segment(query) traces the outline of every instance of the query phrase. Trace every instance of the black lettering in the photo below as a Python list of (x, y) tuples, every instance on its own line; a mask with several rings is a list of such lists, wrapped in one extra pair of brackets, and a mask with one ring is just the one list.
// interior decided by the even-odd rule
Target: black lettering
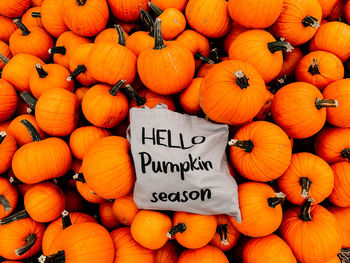
[(213, 169), (213, 166), (211, 161), (204, 161), (206, 162), (203, 161), (201, 162), (203, 166), (206, 171), (209, 171), (209, 167), (211, 169)]
[(161, 163), (159, 161), (155, 162), (153, 160), (152, 165), (152, 169), (154, 173), (162, 172), (161, 165)]
[(189, 159), (191, 168), (191, 170), (199, 170), (200, 168), (196, 166), (195, 165), (197, 161), (197, 158), (194, 158), (194, 160), (191, 154), (188, 155)]
[(161, 194), (160, 192), (158, 196), (161, 201), (166, 202), (167, 200), (167, 194), (165, 192), (161, 192)]
[[(193, 145), (197, 144), (201, 144), (205, 142), (204, 141), (207, 139), (203, 136), (196, 136), (192, 138), (191, 141)], [(198, 138), (199, 138), (199, 140), (195, 140)]]
[(166, 174), (168, 171), (168, 167), (170, 167), (170, 172), (172, 172), (172, 173), (176, 170), (178, 173), (179, 171), (179, 166), (176, 164), (174, 164), (170, 162), (163, 161), (162, 163), (163, 165), (163, 172)]
[(176, 193), (170, 193), (168, 196), (169, 201), (173, 202), (178, 201), (176, 202), (180, 202), (180, 193), (178, 192)]
[(201, 189), (201, 201), (205, 201), (205, 195), (207, 195), (207, 199), (211, 199), (211, 190), (209, 189)]
[(149, 200), (154, 203), (158, 201), (157, 194), (158, 193), (154, 192), (152, 194), (153, 199)]
[(200, 161), (201, 157), (198, 157), (198, 164), (200, 169), (203, 170), (204, 170), (204, 166), (203, 168), (202, 163), (201, 159)]
[[(146, 152), (141, 152), (139, 153), (141, 156), (141, 169), (142, 173), (146, 173), (146, 166), (147, 166), (151, 163), (152, 159), (150, 155), (151, 154), (149, 154)], [(145, 155), (148, 158), (146, 162), (145, 160)]]
[(168, 147), (171, 148), (182, 148), (180, 146), (172, 145), (172, 135), (170, 130), (168, 130), (167, 134), (168, 132)]
[(191, 191), (189, 195), (189, 198), (192, 200), (197, 200), (199, 198), (200, 194), (198, 191)]
[(161, 137), (160, 133), (162, 132), (166, 132), (168, 130), (157, 130), (157, 145), (168, 146), (166, 144), (162, 144), (160, 141), (165, 139), (165, 137)]
[(183, 191), (183, 195), (184, 199), (181, 199), (181, 202), (187, 202), (188, 201), (187, 192), (188, 191)]
[(193, 147), (193, 145), (192, 145), (188, 147), (187, 148), (184, 144), (183, 137), (182, 133), (179, 134), (181, 147), (183, 149), (189, 149)]
[(184, 177), (184, 173), (189, 171), (190, 167), (189, 162), (185, 161), (187, 162), (184, 162), (179, 164), (180, 166), (180, 174), (181, 180), (182, 180), (186, 179)]
[(142, 144), (145, 145), (145, 141), (146, 139), (151, 140), (152, 140), (153, 145), (155, 145), (156, 140), (155, 135), (155, 130), (153, 127), (152, 132), (152, 137), (146, 137), (145, 132), (145, 127), (142, 127)]

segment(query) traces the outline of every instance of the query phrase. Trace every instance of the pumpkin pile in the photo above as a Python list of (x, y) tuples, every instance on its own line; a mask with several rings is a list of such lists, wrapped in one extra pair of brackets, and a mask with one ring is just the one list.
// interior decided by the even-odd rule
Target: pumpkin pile
[[(83, 263), (177, 263), (219, 263), (236, 262), (253, 263), (280, 262), (323, 263), (350, 262), (350, 78), (350, 7), (350, 0), (123, 0), (0, 0), (0, 262)], [(242, 223), (227, 215), (203, 215), (181, 212), (141, 210), (135, 205), (132, 194), (136, 178), (129, 143), (126, 137), (130, 108), (145, 106), (152, 108), (161, 102), (170, 110), (205, 117), (212, 122), (228, 124), (231, 130), (226, 149), (232, 176), (237, 180)]]

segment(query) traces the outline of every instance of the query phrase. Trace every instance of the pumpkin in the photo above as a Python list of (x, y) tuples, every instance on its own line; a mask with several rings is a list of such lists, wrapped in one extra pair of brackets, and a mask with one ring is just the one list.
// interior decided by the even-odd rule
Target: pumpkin
[(155, 44), (153, 49), (147, 49), (140, 54), (137, 61), (137, 69), (141, 80), (144, 85), (152, 91), (162, 95), (170, 95), (179, 92), (189, 85), (194, 75), (195, 69), (195, 63), (191, 52), (182, 45), (180, 45), (175, 42), (170, 42), (165, 45), (161, 34), (161, 22), (157, 17), (155, 24)]
[(282, 68), (279, 74), (278, 74), (276, 78), (279, 79), (285, 77), (283, 76), (287, 76), (292, 77), (299, 62), (303, 57), (303, 55), (300, 49), (301, 48), (295, 47), (294, 48), (291, 52), (284, 52), (284, 58)]
[[(64, 192), (66, 199), (66, 210), (72, 212), (84, 211), (85, 206), (86, 208), (86, 203), (84, 199), (79, 193), (77, 190), (74, 190), (70, 188), (66, 188), (65, 187)], [(73, 182), (75, 182), (74, 179)]]
[(265, 92), (265, 96), (264, 97), (265, 103), (261, 109), (260, 109), (259, 113), (255, 116), (254, 120), (260, 121), (264, 121), (270, 118), (271, 118), (271, 111), (270, 109), (271, 105), (274, 95), (272, 91), (272, 90), (267, 88)]
[(331, 12), (335, 5), (338, 1), (339, 0), (318, 0), (318, 1), (320, 4), (322, 11), (322, 18), (324, 18), (328, 16)]
[(11, 133), (6, 132), (5, 130), (1, 129), (0, 132), (0, 152), (1, 156), (0, 167), (0, 174), (4, 173), (6, 171), (10, 168), (11, 164), (11, 161), (17, 149), (16, 141), (14, 137)]
[(0, 122), (2, 122), (6, 121), (15, 113), (18, 102), (17, 94), (15, 89), (10, 83), (3, 79), (0, 79)]
[(76, 182), (76, 186), (77, 190), (82, 197), (90, 203), (99, 204), (106, 202), (106, 200), (95, 193), (93, 192), (86, 182), (86, 181), (83, 174), (81, 172), (82, 169), (77, 170), (80, 171), (79, 173), (77, 171), (73, 176), (73, 178)]
[(244, 61), (249, 63), (256, 68), (263, 78), (266, 84), (267, 83), (274, 79), (281, 71), (283, 63), (283, 55), (281, 51), (290, 52), (294, 49), (289, 43), (283, 40), (277, 40), (268, 32), (263, 30), (255, 29), (246, 31), (237, 36), (235, 40), (231, 44), (229, 50), (229, 58)]
[(343, 128), (329, 127), (322, 130), (316, 137), (314, 144), (316, 154), (328, 163), (331, 164), (340, 162), (345, 161), (350, 161), (350, 128)]
[(34, 27), (29, 30), (19, 19), (15, 19), (14, 21), (18, 28), (11, 36), (9, 40), (9, 44), (11, 52), (13, 55), (25, 53), (23, 54), (30, 54), (35, 56), (47, 62), (51, 55), (46, 51), (51, 47), (52, 47), (54, 43), (52, 37), (43, 29), (39, 27)]
[(83, 159), (82, 168), (86, 182), (93, 191), (100, 196), (107, 199), (117, 198), (128, 194), (133, 188), (135, 180), (135, 173), (130, 154), (130, 146), (127, 140), (124, 138), (116, 136), (106, 136), (108, 137), (101, 138), (94, 142), (88, 149)]
[(2, 79), (7, 81), (14, 86), (16, 90), (20, 92), (25, 91), (29, 91), (29, 80), (32, 73), (35, 69), (35, 65), (39, 63), (44, 65), (44, 63), (41, 59), (30, 54), (18, 54), (9, 60), (0, 54), (0, 59), (6, 64), (2, 71)]
[(287, 170), (278, 180), (278, 185), (282, 192), (283, 192), (287, 195), (286, 199), (294, 204), (299, 205), (303, 204), (306, 198), (310, 197), (313, 198), (315, 203), (320, 203), (331, 194), (334, 184), (334, 177), (331, 167), (321, 158), (308, 152), (303, 152), (301, 153), (293, 154), (290, 166)]
[(327, 122), (335, 126), (340, 127), (347, 128), (345, 127), (350, 127), (350, 119), (347, 114), (350, 97), (350, 90), (348, 85), (350, 84), (350, 79), (346, 78), (346, 79), (337, 80), (330, 84), (323, 90), (322, 94), (326, 100), (332, 96), (336, 100), (337, 100), (339, 104), (337, 108), (327, 108)]
[(33, 6), (41, 6), (44, 1), (45, 0), (33, 0), (31, 1)]
[(61, 139), (53, 137), (42, 140), (40, 139), (40, 135), (31, 123), (25, 120), (21, 120), (22, 124), (26, 126), (32, 136), (33, 142), (27, 143), (17, 150), (12, 159), (12, 168), (15, 176), (21, 181), (28, 184), (34, 184), (46, 180), (59, 177), (65, 174), (69, 170), (72, 159), (68, 145)]
[(322, 15), (322, 10), (318, 0), (283, 0), (283, 6), (282, 11), (276, 22), (273, 26), (273, 31), (277, 36), (285, 38), (291, 45), (296, 46), (303, 44), (310, 40), (315, 34), (320, 26)]
[(229, 32), (225, 37), (224, 42), (224, 50), (227, 55), (229, 52), (229, 48), (231, 44), (236, 38), (238, 35), (246, 31), (247, 29), (243, 27), (240, 26), (237, 22), (233, 22), (231, 26), (231, 28)]
[(178, 258), (178, 250), (177, 246), (175, 242), (169, 240), (163, 247), (155, 251), (155, 259), (154, 263), (176, 263)]
[[(12, 57), (12, 56), (9, 46), (4, 42), (0, 40), (0, 54), (1, 54), (8, 59), (11, 59)], [(5, 63), (0, 60), (0, 69), (2, 69), (5, 65)]]
[(111, 11), (115, 17), (119, 20), (126, 22), (134, 22), (138, 20), (139, 18), (140, 10), (143, 9), (147, 11), (149, 11), (148, 0), (126, 0), (128, 1), (122, 0), (107, 0), (108, 5)]
[(184, 212), (180, 212), (176, 211), (173, 217), (173, 226), (168, 232), (168, 237), (171, 238), (175, 236), (177, 242), (186, 248), (195, 249), (203, 247), (207, 245), (213, 238), (216, 232), (217, 222), (215, 216), (211, 215), (205, 215), (195, 214)]
[(307, 199), (301, 208), (289, 208), (284, 214), (283, 220), (280, 229), (283, 238), (289, 246), (298, 261), (314, 263), (319, 262), (325, 262), (335, 257), (341, 249), (342, 243), (342, 233), (338, 221), (334, 215), (326, 209), (319, 205), (315, 205), (311, 206), (312, 198)]
[(34, 27), (39, 27), (44, 28), (41, 19), (41, 12), (40, 14), (41, 7), (31, 7), (33, 8), (29, 8), (23, 15), (21, 20), (24, 25), (28, 28), (30, 29)]
[(95, 262), (108, 263), (113, 262), (114, 254), (114, 248), (113, 241), (109, 233), (105, 228), (94, 222), (84, 222), (86, 223), (74, 224), (60, 232), (52, 242), (49, 248), (47, 257), (43, 255), (38, 259), (41, 263), (54, 261), (55, 262), (64, 260), (67, 263), (90, 263)]
[(261, 2), (257, 2), (253, 0), (246, 1), (234, 0), (228, 0), (228, 7), (229, 13), (232, 19), (243, 27), (246, 28), (266, 28), (272, 25), (277, 19), (282, 11), (283, 0), (270, 0)]
[(287, 134), (280, 128), (276, 125), (265, 121), (257, 121), (246, 125), (239, 129), (237, 133), (234, 135), (233, 139), (229, 141), (230, 149), (230, 156), (231, 162), (238, 173), (247, 178), (254, 181), (267, 182), (278, 178), (286, 171), (291, 161), (292, 151), (291, 145)]
[(184, 11), (185, 8), (188, 1), (189, 0), (151, 0), (151, 2), (158, 6), (160, 8), (164, 10), (167, 8), (176, 8), (181, 11)]
[(232, 217), (229, 218), (234, 227), (242, 234), (253, 237), (262, 237), (270, 234), (277, 230), (281, 223), (282, 219), (282, 208), (280, 204), (285, 200), (285, 194), (281, 193), (277, 193), (267, 184), (256, 182), (246, 182), (238, 185), (238, 192), (239, 204), (243, 221), (239, 223)]
[(330, 52), (337, 56), (343, 62), (350, 58), (350, 26), (342, 22), (334, 21), (335, 22), (330, 22), (322, 25), (317, 32), (314, 37), (311, 41), (309, 46), (309, 50), (312, 51), (321, 50)]
[[(350, 3), (346, 2), (345, 6), (344, 7), (344, 15), (346, 19), (346, 20), (349, 24), (350, 18)], [(336, 0), (332, 0), (334, 1)]]
[(23, 13), (29, 8), (31, 4), (31, 0), (12, 0), (10, 1), (1, 1), (0, 8), (0, 14), (11, 18), (16, 18), (22, 16)]
[(350, 167), (350, 163), (345, 161), (343, 162), (336, 163), (332, 165), (331, 166), (334, 176), (334, 187), (332, 191), (332, 192), (328, 198), (333, 204), (339, 207), (349, 207), (350, 205), (350, 196), (347, 190), (350, 183), (348, 179), (349, 178), (348, 173)]
[(146, 248), (155, 250), (160, 248), (164, 246), (168, 239), (167, 233), (171, 228), (171, 219), (166, 215), (156, 211), (146, 210), (140, 210), (133, 219), (130, 229), (133, 239), (141, 245)]
[(94, 142), (100, 138), (111, 135), (112, 134), (108, 131), (104, 129), (98, 127), (92, 126), (86, 126), (84, 127), (80, 127), (74, 130), (71, 135), (69, 141), (69, 145), (71, 150), (74, 157), (80, 160), (82, 160), (89, 146)]
[(6, 43), (8, 43), (9, 39), (13, 32), (17, 30), (17, 27), (13, 20), (7, 17), (0, 14), (0, 40)]
[(322, 91), (325, 87), (335, 81), (343, 79), (344, 75), (344, 67), (341, 61), (338, 57), (331, 53), (324, 51), (316, 51), (309, 53), (300, 60), (296, 68), (295, 73), (296, 80), (300, 82), (306, 82), (311, 84), (315, 86)]
[[(122, 122), (126, 118), (128, 111), (128, 101), (126, 97), (119, 91), (121, 87), (125, 84), (126, 80), (120, 80), (115, 86), (111, 87), (105, 84), (98, 84), (90, 88), (85, 95), (82, 101), (82, 110), (85, 117), (89, 122), (96, 126), (103, 128), (111, 128), (116, 126)], [(104, 108), (99, 109), (98, 105), (104, 105)]]
[(22, 99), (19, 99), (17, 108), (15, 114), (15, 116), (19, 116), (21, 115), (28, 114), (34, 116), (34, 112), (32, 108), (21, 98)]
[(40, 136), (43, 139), (47, 137), (39, 127), (33, 115), (25, 114), (26, 115), (21, 115), (13, 119), (10, 124), (8, 128), (8, 130), (14, 137), (18, 146), (21, 146), (28, 143), (32, 142), (32, 138), (30, 133), (26, 127), (21, 123), (22, 120), (26, 120), (32, 124), (38, 132)]
[(79, 212), (75, 212), (69, 213), (69, 212), (65, 210), (62, 212), (62, 216), (51, 222), (46, 229), (43, 236), (42, 245), (42, 250), (44, 255), (47, 254), (52, 243), (52, 242), (62, 230), (74, 224), (78, 224), (88, 222), (96, 222), (96, 220), (91, 216), (87, 214)]
[(152, 108), (161, 103), (161, 104), (165, 104), (168, 108), (170, 110), (175, 111), (175, 104), (172, 98), (169, 96), (160, 95), (149, 90), (144, 88), (138, 91), (137, 92), (130, 89), (130, 85), (125, 85), (124, 88), (133, 99), (130, 101), (130, 105), (129, 108), (136, 107), (141, 108), (139, 107), (145, 106), (149, 108)]
[(81, 88), (77, 88), (74, 93), (77, 97), (79, 101), (80, 105), (82, 101), (82, 100), (86, 93), (89, 89), (88, 87), (79, 87)]
[(246, 122), (252, 119), (258, 113), (265, 102), (264, 97), (266, 87), (263, 79), (256, 69), (246, 62), (235, 60), (229, 60), (214, 65), (205, 76), (200, 88), (200, 104), (202, 109), (209, 119), (221, 123), (227, 123), (231, 125), (238, 125)]
[(327, 17), (328, 20), (331, 21), (345, 21), (344, 13), (344, 9), (345, 5), (347, 2), (346, 0), (337, 0), (329, 15)]
[(155, 258), (154, 251), (146, 248), (142, 246), (134, 240), (131, 234), (130, 228), (126, 227), (122, 227), (115, 230), (111, 232), (111, 236), (113, 240), (115, 248), (115, 252), (114, 263), (137, 263), (141, 262), (148, 263), (154, 263)]
[[(230, 16), (228, 10), (228, 3), (224, 0), (189, 0), (185, 10), (185, 15), (189, 26), (207, 37), (214, 38), (218, 38), (222, 37), (227, 34), (230, 29), (231, 21)], [(212, 11), (215, 10), (215, 12)]]
[(240, 232), (237, 231), (232, 224), (228, 216), (226, 215), (216, 215), (217, 225), (216, 232), (213, 238), (210, 242), (210, 244), (215, 246), (216, 247), (217, 247), (223, 251), (227, 251), (229, 250), (236, 245), (238, 241), (240, 236)]
[(56, 64), (59, 64), (69, 69), (70, 61), (71, 58), (75, 50), (81, 45), (91, 43), (89, 39), (76, 34), (74, 32), (70, 31), (66, 31), (59, 36), (54, 47), (51, 47), (48, 51), (49, 53), (53, 55), (53, 59)]
[(63, 15), (66, 10), (63, 9), (63, 6), (64, 0), (46, 0), (42, 3), (41, 8), (41, 17), (42, 23), (46, 31), (52, 36), (56, 38), (60, 36), (60, 35), (68, 30), (68, 28), (65, 23), (63, 19)]
[(15, 210), (17, 203), (18, 199), (18, 195), (17, 190), (7, 179), (8, 178), (0, 177), (0, 219), (2, 219), (10, 214)]
[(65, 207), (65, 197), (63, 192), (56, 184), (48, 182), (44, 182), (35, 185), (30, 188), (26, 192), (24, 196), (24, 206), (31, 218), (38, 222), (44, 223), (52, 221), (59, 217)]
[(227, 258), (223, 252), (219, 249), (213, 246), (209, 245), (208, 245), (198, 249), (188, 249), (183, 252), (179, 257), (177, 263), (227, 263), (229, 262)]
[[(116, 43), (118, 43), (119, 37), (118, 27), (120, 26), (123, 27), (122, 26), (118, 24), (114, 24), (113, 28), (107, 28), (101, 31), (95, 38), (94, 43), (98, 43), (104, 41), (110, 41)], [(124, 37), (126, 41), (130, 36), (125, 32), (123, 28), (122, 27)]]
[(201, 109), (200, 104), (200, 86), (201, 86), (203, 82), (203, 78), (194, 78), (189, 86), (187, 87), (181, 92), (180, 97), (180, 103), (185, 112), (189, 114), (194, 114), (194, 115), (199, 113)]
[(267, 262), (276, 263), (280, 262), (291, 263), (295, 263), (297, 262), (295, 257), (289, 246), (284, 242), (284, 240), (274, 234), (269, 235), (264, 237), (253, 238), (248, 241), (244, 246), (243, 253), (243, 258), (244, 262), (249, 263), (263, 263)]
[(31, 74), (29, 81), (29, 87), (31, 92), (36, 99), (40, 97), (43, 92), (51, 88), (60, 88), (65, 89), (73, 93), (75, 87), (74, 82), (67, 81), (67, 77), (68, 77), (70, 73), (64, 66), (57, 64), (52, 64), (42, 65), (39, 63), (34, 66), (38, 74)]
[(107, 201), (108, 202), (101, 203), (99, 206), (99, 213), (101, 222), (103, 226), (109, 230), (113, 230), (117, 228), (120, 224), (117, 219), (112, 210), (113, 202)]
[(113, 205), (112, 210), (114, 215), (119, 222), (125, 225), (126, 225), (130, 226), (133, 221), (133, 220), (139, 211), (139, 210), (134, 201), (132, 195), (125, 195), (127, 196), (120, 197), (115, 199)]
[(330, 99), (324, 99), (319, 89), (311, 84), (303, 82), (295, 82), (282, 87), (274, 96), (271, 106), (271, 111), (273, 119), (277, 125), (281, 127), (291, 138), (300, 138), (298, 139), (310, 137), (320, 131), (324, 125), (326, 120), (326, 107), (338, 107), (338, 101)]
[(350, 245), (350, 227), (347, 219), (350, 214), (350, 208), (348, 207), (338, 207), (330, 206), (332, 207), (328, 207), (328, 211), (332, 213), (337, 219), (340, 226), (342, 230), (342, 248), (348, 248)]

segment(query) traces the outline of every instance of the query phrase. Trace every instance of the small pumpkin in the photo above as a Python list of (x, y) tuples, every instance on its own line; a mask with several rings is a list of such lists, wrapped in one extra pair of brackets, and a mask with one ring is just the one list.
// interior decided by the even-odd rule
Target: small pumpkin
[(303, 57), (303, 55), (300, 49), (301, 48), (295, 47), (294, 48), (291, 52), (285, 52), (283, 53), (284, 57), (282, 68), (280, 72), (277, 76), (276, 78), (279, 79), (285, 77), (283, 76), (287, 76), (291, 77), (294, 76), (294, 73), (297, 66), (299, 62)]
[(189, 86), (187, 87), (181, 92), (180, 97), (180, 103), (185, 112), (189, 114), (194, 114), (194, 115), (199, 113), (201, 109), (200, 104), (200, 86), (201, 86), (203, 82), (203, 78), (194, 78)]
[(227, 263), (229, 262), (227, 258), (223, 252), (219, 249), (213, 246), (209, 245), (208, 245), (198, 249), (188, 249), (183, 252), (179, 257), (177, 263)]
[(147, 11), (149, 11), (148, 0), (129, 0), (125, 1), (123, 0), (107, 0), (108, 5), (111, 11), (115, 17), (119, 20), (126, 22), (134, 22), (138, 20), (139, 20), (139, 18), (140, 10), (143, 9)]
[(6, 217), (12, 213), (15, 209), (18, 201), (18, 193), (16, 187), (11, 184), (7, 178), (1, 177), (0, 178), (0, 219), (2, 219)]
[[(5, 57), (9, 59), (13, 58), (12, 57), (12, 56), (9, 46), (4, 42), (0, 40), (0, 54), (1, 54)], [(0, 69), (2, 69), (5, 65), (5, 63), (0, 60)]]
[(3, 79), (0, 79), (0, 122), (3, 122), (8, 120), (15, 112), (17, 107), (18, 101), (18, 99), (17, 94), (15, 89), (10, 83)]
[(160, 8), (164, 10), (167, 8), (176, 8), (181, 11), (184, 11), (185, 8), (188, 1), (189, 0), (151, 0), (151, 2), (158, 6)]
[(11, 18), (14, 18), (22, 16), (23, 13), (29, 8), (31, 4), (31, 0), (13, 0), (11, 1), (2, 1), (0, 7), (0, 14)]
[(176, 263), (178, 258), (178, 248), (175, 242), (169, 240), (163, 247), (155, 251), (155, 259), (154, 263)]
[(322, 18), (326, 18), (331, 12), (335, 5), (339, 0), (318, 0), (321, 6), (322, 10)]
[(82, 172), (81, 174), (82, 169), (79, 169), (73, 176), (73, 178), (76, 182), (76, 186), (77, 190), (82, 197), (90, 203), (99, 204), (106, 202), (106, 199), (103, 198), (99, 196), (94, 192), (91, 189), (86, 182), (86, 181)]
[(332, 213), (337, 219), (340, 226), (342, 230), (342, 248), (348, 248), (350, 245), (350, 227), (349, 223), (347, 219), (350, 214), (350, 207), (340, 207), (330, 206), (332, 207), (328, 207), (328, 211)]
[(21, 20), (24, 25), (28, 28), (30, 29), (33, 27), (39, 27), (44, 28), (44, 27), (41, 20), (41, 7), (31, 7), (33, 8), (29, 8), (23, 15)]
[[(141, 108), (139, 107), (145, 106), (149, 108), (152, 108), (161, 103), (161, 104), (165, 104), (168, 108), (170, 110), (175, 111), (175, 104), (173, 99), (169, 96), (160, 95), (149, 90), (144, 88), (138, 91), (137, 92), (137, 97), (135, 92), (130, 89), (130, 85), (125, 85), (124, 89), (134, 98), (130, 101), (130, 105), (129, 108), (136, 107)], [(135, 94), (134, 96), (132, 95)]]
[(120, 223), (130, 226), (132, 223), (139, 210), (134, 201), (132, 195), (125, 195), (127, 196), (120, 197), (115, 199), (113, 205), (112, 209), (114, 215)]
[(238, 23), (234, 22), (233, 22), (231, 26), (231, 28), (229, 32), (225, 37), (224, 42), (224, 50), (227, 55), (229, 52), (229, 48), (231, 44), (236, 38), (238, 35), (246, 31), (247, 31), (247, 29), (243, 27), (241, 27)]
[(347, 2), (346, 0), (337, 0), (330, 13), (327, 17), (328, 20), (331, 21), (345, 21), (344, 13), (344, 9)]
[(117, 219), (112, 210), (113, 202), (109, 201), (108, 201), (101, 203), (99, 206), (99, 212), (101, 223), (103, 226), (109, 230), (113, 230), (117, 228), (120, 224)]
[[(116, 43), (118, 43), (119, 38), (118, 25), (116, 24), (115, 23), (113, 28), (107, 28), (101, 31), (95, 38), (94, 43), (96, 43), (104, 41), (110, 41)], [(126, 40), (130, 37), (123, 29), (124, 32), (123, 33), (125, 37), (125, 41)]]
[(54, 37), (58, 37), (63, 33), (69, 30), (68, 29), (68, 28), (64, 22), (63, 17), (63, 15), (65, 11), (63, 7), (64, 0), (46, 0), (42, 3), (41, 8), (41, 19), (44, 27), (47, 32)]
[(0, 152), (1, 156), (0, 167), (0, 174), (4, 173), (6, 171), (10, 168), (13, 157), (17, 149), (17, 145), (14, 136), (10, 133), (2, 129), (0, 131)]
[(0, 40), (6, 43), (10, 42), (9, 41), (9, 39), (13, 32), (17, 30), (17, 27), (13, 20), (5, 16), (0, 14)]
[(223, 251), (227, 251), (231, 249), (237, 244), (240, 236), (240, 232), (235, 229), (227, 215), (216, 215), (217, 225), (216, 232), (213, 238), (210, 242), (210, 244), (215, 246), (216, 247), (217, 247)]
[(334, 187), (332, 191), (332, 192), (328, 198), (333, 204), (339, 207), (349, 207), (350, 205), (350, 196), (347, 190), (350, 184), (348, 172), (350, 167), (350, 163), (345, 161), (343, 162), (336, 163), (332, 165), (331, 166), (334, 176)]
[(80, 105), (82, 101), (82, 100), (86, 93), (89, 89), (88, 87), (79, 87), (81, 88), (77, 88), (74, 93), (77, 97), (79, 101)]

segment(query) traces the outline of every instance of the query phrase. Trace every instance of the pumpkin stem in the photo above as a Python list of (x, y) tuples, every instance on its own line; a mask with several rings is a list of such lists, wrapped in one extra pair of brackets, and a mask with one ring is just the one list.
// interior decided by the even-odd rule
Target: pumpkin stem
[(49, 48), (48, 52), (50, 53), (48, 54), (59, 54), (64, 55), (66, 54), (66, 50), (65, 46), (58, 46), (50, 48)]
[(75, 173), (72, 178), (76, 181), (83, 182), (81, 183), (86, 183), (86, 181), (83, 175), (83, 173)]
[(268, 205), (273, 208), (274, 208), (278, 205), (282, 203), (285, 199), (286, 195), (284, 193), (280, 192), (279, 193), (275, 193), (276, 197), (272, 197), (268, 198)]
[(161, 29), (161, 20), (158, 18), (157, 17), (154, 26), (154, 32), (155, 44), (154, 48), (155, 50), (159, 50), (164, 48), (166, 47), (163, 40)]
[(271, 53), (276, 53), (274, 52), (281, 51), (290, 52), (294, 49), (292, 45), (283, 38), (280, 38), (280, 40), (273, 42), (268, 43), (268, 49), (269, 49)]
[(278, 90), (279, 90), (283, 87), (288, 84), (288, 79), (286, 74), (281, 78), (276, 80), (272, 85), (269, 90), (272, 94), (276, 94)]
[(14, 176), (10, 176), (9, 179), (10, 184), (17, 185), (23, 185), (23, 183), (15, 177)]
[(69, 212), (66, 210), (65, 209), (62, 213), (62, 221), (63, 229), (64, 229), (72, 225), (72, 224)]
[(185, 232), (187, 228), (185, 224), (184, 223), (180, 223), (175, 226), (171, 228), (167, 234), (168, 239), (169, 238), (171, 238), (177, 233), (183, 233)]
[(337, 100), (327, 99), (322, 99), (316, 98), (315, 104), (317, 109), (320, 109), (324, 107), (338, 107), (338, 102)]
[(77, 77), (79, 75), (85, 72), (88, 69), (84, 66), (86, 65), (78, 65), (76, 69), (68, 76), (66, 80), (68, 81), (72, 81), (72, 79)]
[(148, 3), (149, 6), (153, 11), (155, 13), (157, 17), (161, 15), (163, 12), (164, 11), (160, 9), (160, 8), (150, 1)]
[(32, 12), (31, 15), (33, 18), (41, 18), (41, 12)]
[(319, 23), (318, 19), (315, 18), (311, 16), (306, 16), (302, 21), (303, 26), (305, 27), (310, 26), (314, 28), (316, 28), (320, 27), (320, 23)]
[(316, 60), (318, 59), (314, 58), (313, 59), (308, 70), (308, 72), (312, 74), (313, 75), (320, 74), (318, 61)]
[(306, 221), (312, 221), (312, 218), (310, 212), (311, 208), (311, 204), (316, 201), (312, 198), (308, 198), (303, 204), (300, 210), (299, 217), (299, 218), (305, 222)]
[(58, 251), (57, 253), (52, 255), (48, 256), (41, 255), (38, 259), (39, 263), (64, 263), (66, 262), (65, 257), (65, 252), (63, 251)]
[(307, 177), (301, 177), (300, 180), (300, 184), (302, 188), (301, 196), (304, 198), (307, 198), (309, 194), (310, 188), (312, 181)]
[(0, 134), (0, 144), (3, 142), (7, 135), (6, 131), (1, 131)]
[(76, 1), (79, 7), (80, 6), (84, 6), (86, 4), (87, 0), (76, 0)]
[(219, 55), (219, 51), (218, 48), (214, 48), (210, 50), (210, 54), (209, 57), (213, 60), (215, 64), (222, 62), (222, 61)]
[(338, 252), (338, 257), (341, 261), (341, 263), (349, 263), (350, 261), (350, 249), (348, 248), (342, 248), (340, 252), (339, 254)]
[(31, 107), (29, 108), (35, 109), (37, 101), (37, 100), (27, 93), (27, 92), (24, 91), (20, 93), (21, 98)]
[(118, 24), (114, 25), (114, 26), (118, 33), (118, 44), (124, 46), (126, 45), (126, 40), (124, 32), (122, 28), (119, 24)]
[(231, 139), (228, 143), (229, 146), (233, 146), (241, 148), (246, 152), (251, 153), (254, 147), (254, 145), (252, 141), (251, 140), (247, 140), (243, 141), (235, 139)]
[(348, 159), (350, 162), (350, 148), (345, 148), (345, 149), (341, 151), (341, 156), (344, 158)]
[(17, 212), (17, 213), (5, 218), (1, 220), (0, 221), (0, 226), (3, 225), (14, 222), (15, 221), (23, 219), (29, 217), (29, 215), (26, 210), (21, 210), (23, 211)]
[(143, 9), (141, 9), (140, 12), (141, 20), (145, 27), (149, 29), (150, 31), (149, 35), (152, 37), (154, 37), (154, 21), (148, 12)]
[(30, 134), (32, 138), (33, 142), (39, 141), (41, 140), (40, 135), (36, 128), (27, 120), (24, 119), (24, 120), (19, 121), (26, 127)]
[(0, 53), (0, 60), (5, 64), (6, 64), (11, 60), (7, 58), (7, 57)]
[(126, 86), (124, 87), (127, 93), (132, 99), (136, 101), (137, 105), (137, 106), (141, 106), (145, 104), (146, 103), (146, 99), (143, 97), (139, 96), (135, 89), (129, 84), (126, 84), (128, 85), (124, 85)]
[(122, 79), (120, 80), (119, 80), (117, 84), (112, 87), (109, 92), (112, 96), (116, 96), (118, 91), (119, 91), (122, 86), (126, 83), (126, 80)]
[(198, 51), (194, 56), (195, 58), (200, 60), (208, 64), (214, 64), (214, 61), (211, 59), (207, 57), (206, 57), (200, 53)]
[(43, 69), (41, 64), (39, 63), (35, 65), (37, 71), (40, 78), (44, 78), (49, 75), (48, 74), (44, 69)]
[(219, 224), (217, 227), (216, 232), (219, 233), (221, 241), (221, 244), (225, 245), (229, 245), (227, 234), (228, 233), (227, 228), (228, 225), (226, 224)]
[(17, 256), (21, 256), (23, 255), (30, 250), (35, 243), (36, 241), (36, 234), (32, 233), (27, 236), (25, 240), (26, 242), (23, 246), (19, 248), (14, 250), (14, 251)]
[(10, 211), (11, 211), (12, 207), (10, 203), (7, 198), (3, 195), (0, 195), (0, 203), (3, 207), (5, 212), (6, 213)]
[(31, 33), (28, 29), (20, 20), (21, 19), (14, 19), (13, 21), (21, 31), (23, 36), (26, 36), (30, 34)]
[(236, 84), (242, 89), (244, 89), (248, 87), (249, 85), (249, 81), (248, 83), (249, 78), (247, 78), (245, 74), (240, 70), (239, 70), (235, 72), (234, 75), (236, 78)]

